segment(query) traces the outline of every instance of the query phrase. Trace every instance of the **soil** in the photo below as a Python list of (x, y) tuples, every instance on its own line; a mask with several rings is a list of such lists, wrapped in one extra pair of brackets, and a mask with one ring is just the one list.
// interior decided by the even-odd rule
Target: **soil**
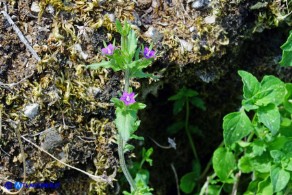
[[(175, 167), (179, 178), (191, 170), (193, 157), (184, 131), (171, 136), (166, 130), (169, 125), (183, 118), (184, 114), (177, 116), (172, 115), (172, 103), (167, 99), (183, 86), (196, 90), (205, 103), (208, 110), (203, 112), (195, 108), (191, 108), (190, 123), (198, 127), (200, 133), (193, 136), (203, 167), (208, 163), (214, 150), (222, 142), (222, 118), (228, 113), (238, 109), (241, 99), (241, 82), (236, 70), (243, 69), (249, 71), (259, 78), (267, 74), (272, 74), (286, 81), (291, 80), (292, 73), (290, 69), (279, 67), (278, 62), (281, 55), (280, 45), (284, 43), (290, 26), (283, 22), (279, 26), (267, 25), (260, 33), (251, 33), (260, 11), (252, 11), (248, 8), (258, 1), (252, 1), (226, 5), (218, 3), (195, 10), (191, 9), (192, 1), (165, 1), (137, 0), (137, 5), (131, 1), (103, 2), (99, 5), (94, 1), (79, 1), (79, 4), (66, 1), (55, 0), (38, 2), (39, 10), (33, 7), (35, 2), (31, 0), (1, 2), (1, 11), (5, 9), (14, 22), (40, 57), (40, 62), (30, 53), (2, 14), (0, 18), (0, 91), (1, 105), (0, 158), (0, 182), (3, 186), (7, 178), (12, 181), (22, 181), (23, 177), (22, 159), (20, 155), (20, 145), (17, 139), (16, 129), (33, 143), (46, 148), (51, 154), (69, 164), (96, 175), (116, 178), (112, 187), (106, 183), (97, 183), (85, 175), (62, 165), (23, 139), (24, 150), (26, 155), (26, 169), (27, 181), (34, 182), (54, 181), (61, 183), (61, 189), (29, 189), (26, 194), (90, 194), (121, 194), (122, 189), (128, 189), (119, 167), (115, 137), (116, 131), (113, 121), (115, 117), (114, 108), (110, 101), (111, 97), (117, 97), (122, 90), (123, 74), (107, 70), (88, 71), (83, 66), (104, 59), (99, 53), (104, 41), (108, 42), (118, 38), (114, 28), (113, 19), (129, 19), (140, 34), (140, 41), (146, 44), (153, 41), (158, 52), (158, 58), (147, 71), (163, 76), (158, 83), (142, 79), (133, 82), (147, 108), (140, 113), (141, 125), (137, 134), (145, 136), (144, 147), (154, 147), (153, 166), (148, 166), (150, 173), (150, 184), (155, 190), (155, 194), (175, 194), (176, 186), (171, 164)], [(222, 15), (215, 24), (201, 23), (215, 8), (222, 9)], [(162, 145), (167, 145), (167, 137), (175, 138), (177, 150), (162, 150), (150, 138), (154, 139)], [(140, 142), (132, 142), (137, 146), (133, 153), (127, 154), (129, 165), (139, 157)], [(24, 114), (26, 109), (34, 103), (38, 105), (37, 116), (29, 117)], [(182, 40), (193, 44), (193, 51), (182, 51)], [(151, 26), (155, 29), (150, 37), (146, 33)], [(192, 25), (197, 27), (195, 31), (188, 31)], [(228, 39), (229, 44), (223, 44)]]

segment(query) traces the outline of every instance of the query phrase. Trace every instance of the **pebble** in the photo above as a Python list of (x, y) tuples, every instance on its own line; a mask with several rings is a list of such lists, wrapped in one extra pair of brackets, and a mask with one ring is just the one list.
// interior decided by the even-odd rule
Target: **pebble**
[(28, 105), (24, 108), (24, 115), (29, 118), (32, 119), (38, 114), (39, 106), (39, 104), (35, 103)]

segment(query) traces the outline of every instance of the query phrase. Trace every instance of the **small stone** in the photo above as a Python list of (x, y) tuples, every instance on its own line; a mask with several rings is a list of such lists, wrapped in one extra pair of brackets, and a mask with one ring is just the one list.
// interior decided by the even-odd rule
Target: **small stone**
[(182, 51), (182, 54), (185, 50), (189, 52), (192, 51), (193, 45), (193, 44), (184, 40), (180, 39), (179, 41), (181, 45), (182, 49), (181, 47)]
[(54, 148), (62, 144), (63, 140), (62, 136), (60, 135), (54, 127), (53, 127), (49, 129), (48, 129), (41, 133), (41, 148), (46, 149), (44, 150), (49, 150)]
[(193, 2), (191, 6), (193, 9), (201, 9), (205, 7), (209, 4), (209, 0), (197, 0)]
[(189, 28), (190, 33), (191, 32), (195, 31), (196, 28), (193, 26)]
[(164, 37), (163, 36), (158, 30), (151, 26), (150, 26), (146, 32), (144, 34), (145, 37), (151, 38), (154, 43), (156, 43), (160, 41), (162, 41), (160, 40)]
[(28, 105), (24, 108), (24, 115), (29, 118), (32, 119), (38, 114), (39, 106), (39, 104), (35, 103)]
[(40, 12), (40, 8), (38, 3), (37, 2), (33, 2), (31, 6), (31, 10), (32, 12), (36, 12), (36, 13)]
[(216, 17), (214, 16), (208, 16), (204, 18), (204, 22), (207, 24), (211, 24), (215, 23), (216, 19)]

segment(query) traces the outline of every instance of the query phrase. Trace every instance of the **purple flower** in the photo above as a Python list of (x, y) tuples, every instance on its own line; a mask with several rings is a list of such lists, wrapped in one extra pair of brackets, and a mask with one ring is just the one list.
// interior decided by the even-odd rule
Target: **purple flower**
[(150, 58), (154, 58), (155, 56), (155, 51), (153, 50), (151, 50), (147, 47), (145, 47), (144, 50), (144, 57), (148, 59)]
[(136, 102), (134, 98), (135, 95), (133, 91), (132, 93), (123, 92), (123, 94), (120, 99), (122, 101), (126, 104), (124, 105), (128, 105), (127, 106)]
[(108, 45), (108, 46), (102, 49), (102, 54), (107, 55), (112, 55), (114, 51), (115, 47), (111, 44)]

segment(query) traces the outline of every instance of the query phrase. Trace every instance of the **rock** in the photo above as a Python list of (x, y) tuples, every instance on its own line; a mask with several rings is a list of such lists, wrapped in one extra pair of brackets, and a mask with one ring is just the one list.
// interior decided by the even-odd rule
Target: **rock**
[(31, 6), (31, 10), (32, 12), (36, 12), (36, 13), (40, 12), (40, 8), (37, 2), (33, 2)]
[(150, 26), (146, 32), (144, 34), (145, 37), (151, 38), (154, 43), (156, 43), (162, 40), (163, 36), (158, 30), (151, 26)]
[(197, 0), (193, 2), (191, 6), (193, 9), (201, 9), (205, 7), (209, 4), (209, 0)]
[(48, 150), (52, 149), (56, 147), (62, 143), (63, 139), (59, 133), (58, 133), (54, 127), (53, 127), (41, 133), (41, 140), (42, 138), (41, 146), (44, 150)]
[(39, 104), (35, 103), (28, 105), (24, 108), (24, 115), (29, 118), (32, 119), (38, 114), (39, 106)]
[(204, 22), (207, 24), (211, 24), (215, 23), (216, 19), (217, 18), (213, 15), (214, 16), (208, 16), (204, 18)]

